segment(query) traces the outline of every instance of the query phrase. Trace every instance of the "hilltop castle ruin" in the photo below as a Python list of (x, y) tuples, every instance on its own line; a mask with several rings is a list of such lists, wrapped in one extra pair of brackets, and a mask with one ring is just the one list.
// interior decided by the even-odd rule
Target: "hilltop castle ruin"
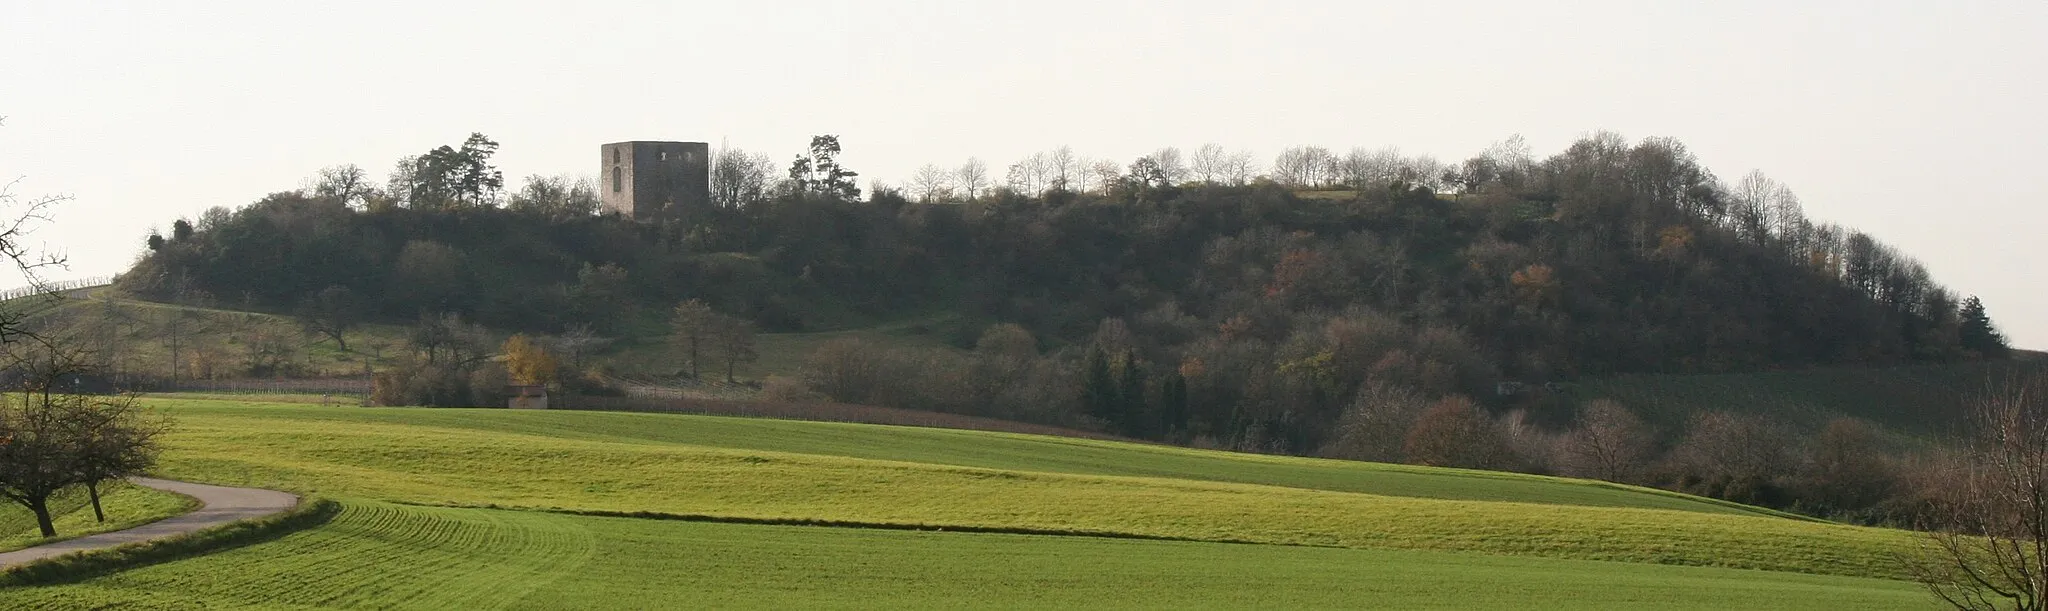
[(708, 144), (701, 142), (631, 141), (601, 145), (600, 199), (603, 211), (641, 220), (681, 216), (688, 211), (706, 209), (711, 206), (709, 183), (710, 152)]

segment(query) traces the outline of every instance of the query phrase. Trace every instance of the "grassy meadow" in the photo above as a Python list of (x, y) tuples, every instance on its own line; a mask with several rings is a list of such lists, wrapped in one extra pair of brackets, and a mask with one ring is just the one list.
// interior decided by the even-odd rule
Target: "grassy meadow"
[(833, 528), (700, 523), (479, 509), (416, 507), (364, 501), (350, 503), (332, 523), (268, 543), (124, 572), (77, 584), (0, 590), (0, 599), (25, 608), (147, 608), (170, 609), (361, 607), (408, 609), (701, 608), (1078, 608), (1332, 608), (1659, 608), (1924, 609), (1926, 596), (1909, 584), (1892, 581), (1722, 569), (1503, 557), (1450, 553)]
[(176, 418), (159, 474), (177, 479), (282, 489), (337, 499), (345, 509), (334, 521), (272, 541), (62, 585), (0, 589), (0, 606), (71, 608), (296, 608), (323, 606), (398, 608), (557, 608), (694, 605), (724, 607), (1404, 607), (1912, 608), (1929, 602), (1917, 587), (1902, 581), (1892, 559), (1914, 546), (1910, 533), (1827, 523), (1696, 497), (1605, 483), (1511, 474), (1217, 452), (1154, 445), (987, 432), (685, 415), (473, 409), (364, 408), (155, 396), (146, 402)]
[(58, 537), (45, 539), (41, 535), (32, 512), (13, 502), (0, 502), (0, 553), (70, 538), (122, 529), (185, 513), (196, 508), (196, 500), (181, 495), (128, 484), (124, 482), (113, 482), (102, 488), (102, 506), (106, 514), (106, 522), (99, 522), (93, 513), (88, 494), (82, 489), (67, 490), (52, 500), (50, 505)]
[[(1861, 576), (1893, 576), (1888, 557), (1910, 542), (1905, 533), (1801, 520), (1693, 497), (1604, 484), (1517, 475), (1232, 454), (1144, 445), (893, 427), (666, 415), (397, 408), (350, 408), (156, 400), (180, 422), (163, 463), (163, 474), (175, 478), (407, 503), (766, 520), (1126, 535), (1189, 540), (1452, 551), (1747, 568)], [(1196, 479), (1194, 472), (1230, 480)]]

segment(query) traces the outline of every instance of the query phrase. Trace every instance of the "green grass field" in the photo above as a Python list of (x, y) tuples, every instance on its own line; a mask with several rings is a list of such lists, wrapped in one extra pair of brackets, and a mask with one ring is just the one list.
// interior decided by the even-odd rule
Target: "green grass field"
[(258, 405), (159, 400), (181, 423), (163, 463), (167, 477), (278, 488), (338, 497), (449, 505), (686, 515), (731, 518), (1121, 534), (1196, 540), (1456, 551), (1750, 568), (1865, 576), (1890, 576), (1889, 556), (1908, 541), (1904, 533), (1800, 520), (1692, 497), (1595, 483), (1516, 475), (1232, 454), (1143, 445), (907, 428), (666, 415)]
[(1926, 607), (1925, 594), (1901, 582), (1736, 570), (1496, 557), (1467, 554), (1057, 537), (698, 523), (351, 502), (335, 522), (273, 542), (121, 573), (79, 584), (0, 591), (0, 600), (21, 608), (303, 608), (331, 606), (415, 609), (720, 608), (962, 608), (1209, 608), (1724, 608), (1901, 609)]
[(58, 537), (49, 539), (42, 538), (32, 512), (10, 501), (0, 505), (0, 553), (49, 542), (126, 528), (184, 513), (196, 508), (196, 501), (184, 496), (131, 485), (124, 482), (113, 482), (102, 489), (102, 506), (106, 513), (106, 522), (98, 522), (94, 516), (87, 493), (82, 489), (67, 490), (51, 501), (51, 508)]
[[(1593, 482), (1508, 474), (1216, 452), (1139, 444), (983, 432), (679, 415), (455, 409), (326, 407), (302, 404), (151, 398), (179, 424), (168, 440), (161, 474), (179, 479), (284, 489), (339, 499), (346, 510), (334, 522), (274, 541), (65, 585), (0, 591), (0, 602), (17, 606), (175, 608), (324, 606), (438, 608), (532, 608), (720, 606), (1325, 607), (1638, 607), (1909, 608), (1929, 601), (1892, 566), (1895, 555), (1913, 548), (1909, 533), (1832, 524), (1672, 493)], [(829, 524), (784, 526), (735, 521)]]

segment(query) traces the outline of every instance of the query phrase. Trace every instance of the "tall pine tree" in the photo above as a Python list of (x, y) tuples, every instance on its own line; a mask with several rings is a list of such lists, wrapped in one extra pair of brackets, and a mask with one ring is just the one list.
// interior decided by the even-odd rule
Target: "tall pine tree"
[(1981, 300), (1973, 295), (1965, 301), (1961, 309), (1961, 324), (1958, 334), (1959, 342), (1963, 348), (1975, 353), (1982, 358), (1993, 359), (2008, 358), (2010, 350), (2006, 338), (1996, 329), (1989, 317)]

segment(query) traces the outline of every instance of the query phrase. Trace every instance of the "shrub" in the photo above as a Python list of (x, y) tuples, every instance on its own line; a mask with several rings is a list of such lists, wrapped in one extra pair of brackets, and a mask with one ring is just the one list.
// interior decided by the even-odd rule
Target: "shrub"
[(1803, 497), (1817, 505), (1817, 509), (1830, 513), (1850, 512), (1869, 508), (1893, 496), (1899, 485), (1898, 469), (1885, 458), (1878, 430), (1868, 422), (1852, 418), (1841, 417), (1830, 420), (1814, 440), (1807, 469), (1802, 478)]
[(1576, 427), (1562, 439), (1559, 458), (1559, 471), (1566, 475), (1635, 484), (1642, 479), (1643, 467), (1653, 455), (1655, 437), (1649, 426), (1623, 405), (1610, 400), (1596, 400), (1585, 405), (1578, 414)]
[(799, 378), (771, 375), (763, 383), (760, 397), (762, 401), (781, 403), (820, 403), (830, 400), (822, 394), (813, 391)]
[(491, 366), (467, 369), (446, 365), (408, 361), (374, 376), (370, 401), (377, 406), (438, 406), (443, 407), (503, 405), (506, 398), (504, 391), (508, 379), (501, 367)]
[(1696, 415), (1688, 425), (1686, 433), (1665, 459), (1666, 481), (1674, 481), (1679, 490), (1734, 501), (1783, 508), (1789, 498), (1782, 480), (1791, 472), (1798, 440), (1785, 425), (1763, 416), (1717, 412)]
[(1381, 462), (1398, 462), (1402, 458), (1405, 437), (1429, 402), (1419, 394), (1399, 386), (1371, 383), (1360, 390), (1338, 419), (1334, 439), (1322, 449), (1321, 454), (1328, 457)]
[(872, 402), (878, 381), (877, 351), (866, 342), (856, 338), (842, 338), (827, 342), (812, 352), (807, 359), (804, 371), (807, 385), (835, 401), (844, 403), (863, 404)]
[(1423, 465), (1480, 469), (1500, 469), (1508, 463), (1511, 456), (1499, 431), (1471, 400), (1461, 396), (1453, 396), (1438, 401), (1420, 414), (1404, 440), (1403, 450), (1409, 462)]

